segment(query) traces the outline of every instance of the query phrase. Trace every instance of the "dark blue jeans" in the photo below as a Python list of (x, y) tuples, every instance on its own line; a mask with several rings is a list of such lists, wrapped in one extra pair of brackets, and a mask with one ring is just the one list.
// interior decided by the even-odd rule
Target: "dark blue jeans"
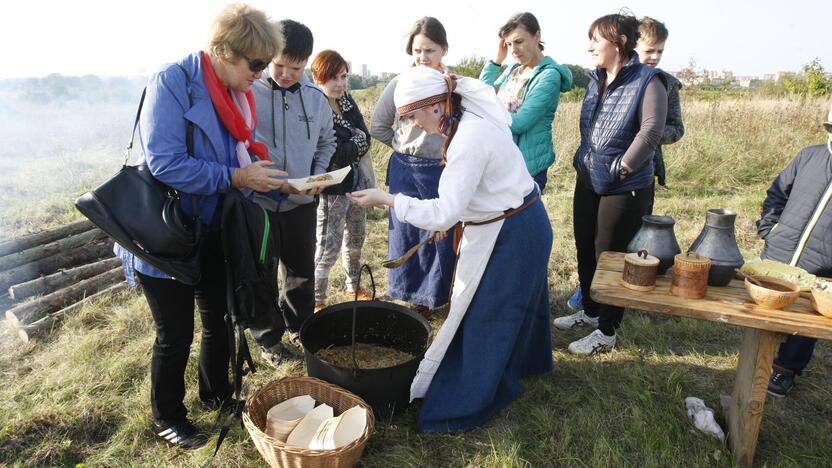
[(807, 366), (811, 359), (816, 342), (816, 339), (799, 336), (790, 336), (786, 341), (779, 346), (778, 352), (774, 362), (775, 365), (795, 372), (796, 374), (800, 374)]

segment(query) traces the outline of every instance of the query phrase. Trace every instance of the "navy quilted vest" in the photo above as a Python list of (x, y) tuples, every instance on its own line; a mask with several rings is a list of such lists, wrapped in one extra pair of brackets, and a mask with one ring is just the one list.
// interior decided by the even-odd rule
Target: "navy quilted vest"
[(606, 91), (599, 106), (599, 80), (605, 80), (605, 71), (600, 69), (588, 73), (590, 80), (581, 111), (580, 124), (581, 143), (574, 156), (573, 164), (582, 182), (597, 194), (617, 194), (649, 187), (653, 183), (654, 173), (653, 157), (648, 158), (648, 162), (636, 169), (623, 181), (619, 181), (619, 171), (622, 157), (634, 140), (640, 128), (638, 110), (648, 83), (658, 70), (640, 64), (635, 52), (629, 62), (625, 65)]

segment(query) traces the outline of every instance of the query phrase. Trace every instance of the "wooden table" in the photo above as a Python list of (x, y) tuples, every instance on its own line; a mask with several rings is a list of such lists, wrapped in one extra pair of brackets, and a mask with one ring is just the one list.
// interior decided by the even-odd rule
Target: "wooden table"
[(709, 287), (705, 298), (697, 300), (680, 298), (670, 293), (670, 279), (663, 277), (658, 278), (656, 290), (648, 292), (640, 292), (624, 288), (621, 284), (624, 254), (615, 252), (602, 252), (591, 287), (591, 298), (599, 303), (745, 327), (743, 342), (740, 352), (736, 378), (727, 415), (729, 443), (736, 461), (740, 466), (750, 466), (753, 462), (776, 346), (790, 334), (821, 339), (832, 339), (832, 320), (814, 312), (806, 295), (784, 310), (773, 310), (757, 306), (747, 293), (743, 281), (735, 280), (725, 287)]

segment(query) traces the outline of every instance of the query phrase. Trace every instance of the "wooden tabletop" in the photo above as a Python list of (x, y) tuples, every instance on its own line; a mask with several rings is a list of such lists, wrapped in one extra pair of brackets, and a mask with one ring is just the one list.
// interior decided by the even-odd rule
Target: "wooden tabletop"
[(730, 284), (724, 287), (709, 286), (705, 299), (683, 299), (670, 293), (670, 278), (658, 277), (656, 289), (649, 292), (640, 292), (625, 288), (621, 283), (624, 258), (624, 254), (616, 252), (603, 252), (600, 257), (591, 288), (591, 298), (599, 303), (735, 325), (791, 335), (801, 335), (807, 337), (832, 340), (832, 319), (824, 317), (813, 310), (805, 293), (797, 301), (783, 310), (774, 310), (761, 307), (755, 304), (747, 293), (743, 281), (733, 279)]

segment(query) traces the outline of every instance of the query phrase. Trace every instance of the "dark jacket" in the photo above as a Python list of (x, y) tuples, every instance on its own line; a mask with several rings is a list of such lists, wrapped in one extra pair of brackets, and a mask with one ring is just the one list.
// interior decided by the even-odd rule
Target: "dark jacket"
[[(765, 246), (760, 257), (790, 264), (804, 233), (808, 236), (804, 248), (798, 255), (796, 265), (815, 275), (828, 276), (832, 274), (832, 208), (824, 198), (825, 192), (832, 191), (832, 155), (826, 145), (818, 145), (805, 148), (787, 165), (775, 180), (767, 192), (760, 219), (757, 223), (758, 234), (765, 240)], [(813, 226), (810, 221), (817, 210), (820, 214)]]
[(667, 85), (668, 103), (667, 114), (664, 132), (661, 140), (661, 144), (656, 150), (654, 157), (655, 172), (659, 186), (666, 186), (666, 172), (662, 145), (667, 145), (675, 143), (681, 139), (684, 134), (684, 128), (681, 109), (680, 98), (681, 82), (672, 75), (662, 70), (661, 75), (664, 78)]
[(341, 195), (357, 189), (357, 185), (360, 159), (368, 152), (370, 144), (370, 135), (360, 110), (358, 106), (349, 94), (345, 94), (339, 101), (342, 112), (342, 118), (333, 112), (333, 121), (337, 145), (335, 151), (329, 163), (328, 172), (349, 166), (353, 168), (340, 184), (326, 188), (323, 193), (329, 195)]
[(601, 195), (623, 193), (648, 187), (653, 183), (654, 171), (653, 158), (639, 168), (633, 168), (633, 172), (623, 181), (619, 179), (619, 172), (623, 155), (633, 142), (640, 128), (639, 110), (648, 82), (660, 71), (639, 63), (637, 54), (633, 53), (629, 62), (623, 67), (614, 80), (604, 92), (603, 96), (599, 96), (599, 86), (606, 78), (606, 70), (597, 69), (587, 73), (590, 79), (581, 112), (580, 123), (581, 143), (574, 156), (573, 164), (582, 183), (588, 188)]

